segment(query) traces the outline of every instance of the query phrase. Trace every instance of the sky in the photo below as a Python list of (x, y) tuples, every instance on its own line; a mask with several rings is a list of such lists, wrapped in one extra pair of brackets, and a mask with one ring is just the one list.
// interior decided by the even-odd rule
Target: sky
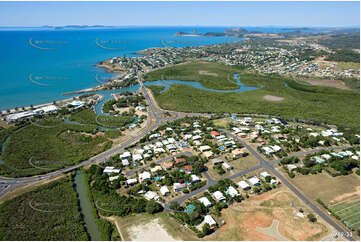
[(119, 26), (266, 26), (323, 27), (352, 27), (359, 26), (360, 20), (360, 2), (355, 2), (0, 2), (0, 26), (35, 26), (52, 25), (56, 26), (71, 25), (96, 25)]

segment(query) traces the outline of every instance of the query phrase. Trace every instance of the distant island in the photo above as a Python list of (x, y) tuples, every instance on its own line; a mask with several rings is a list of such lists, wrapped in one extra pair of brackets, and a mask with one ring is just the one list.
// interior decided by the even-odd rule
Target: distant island
[(228, 29), (223, 32), (212, 32), (200, 33), (196, 33), (193, 31), (190, 33), (179, 31), (181, 32), (176, 32), (175, 36), (192, 36), (199, 37), (203, 36), (214, 37), (220, 37), (224, 36), (235, 37), (237, 38), (242, 37), (246, 34), (249, 33), (246, 29), (240, 28), (231, 28), (233, 29)]

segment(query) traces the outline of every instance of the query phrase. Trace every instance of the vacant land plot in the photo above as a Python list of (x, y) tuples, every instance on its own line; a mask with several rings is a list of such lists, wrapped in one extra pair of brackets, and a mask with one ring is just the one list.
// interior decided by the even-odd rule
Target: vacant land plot
[(355, 195), (344, 199), (329, 206), (330, 209), (338, 216), (339, 216), (346, 226), (356, 231), (356, 230), (360, 228), (360, 199), (359, 195)]
[(231, 123), (231, 118), (223, 118), (219, 119), (213, 120), (213, 124), (218, 127), (223, 128), (228, 128), (229, 126), (230, 121)]
[(342, 81), (336, 80), (307, 80), (308, 83), (315, 86), (320, 86), (333, 87), (345, 90), (350, 90), (350, 88), (345, 85)]
[(155, 215), (143, 214), (134, 216), (120, 217), (115, 217), (118, 223), (118, 228), (124, 239), (125, 240), (143, 240), (147, 241), (151, 240), (156, 241), (166, 240), (170, 241), (177, 240), (198, 240), (195, 234), (190, 230), (177, 222), (166, 213), (161, 213)]
[(263, 96), (263, 100), (264, 99), (268, 101), (283, 101), (284, 99), (283, 97), (279, 97), (270, 95), (267, 95)]
[(199, 74), (204, 75), (214, 76), (218, 76), (218, 74), (216, 73), (209, 72), (205, 70), (201, 70), (200, 69)]
[(298, 187), (305, 195), (314, 200), (321, 199), (327, 206), (336, 202), (341, 201), (346, 198), (358, 194), (359, 197), (360, 191), (360, 179), (358, 175), (352, 174), (345, 176), (332, 177), (324, 172), (319, 174), (313, 175), (298, 175), (292, 179), (292, 183)]
[[(240, 70), (232, 73), (239, 73), (239, 78), (244, 85), (262, 87), (256, 90), (233, 93), (224, 93), (207, 91), (184, 85), (176, 84), (171, 86), (167, 91), (160, 93), (163, 88), (155, 86), (149, 86), (153, 93), (156, 100), (161, 108), (171, 110), (191, 112), (234, 113), (260, 113), (280, 116), (284, 118), (293, 118), (313, 120), (326, 123), (359, 129), (360, 95), (357, 91), (334, 89), (336, 88), (305, 85), (301, 84), (283, 77), (271, 76), (250, 73)], [(216, 67), (218, 64), (213, 63), (209, 64), (189, 65), (190, 71), (186, 72), (173, 67), (162, 69), (162, 72), (168, 73), (173, 79), (195, 81), (201, 81), (202, 85), (209, 88), (220, 89), (236, 89), (236, 84), (231, 83), (227, 79), (227, 73), (221, 74), (217, 77), (207, 76), (200, 76), (198, 70), (207, 70), (206, 65), (211, 65), (210, 68), (223, 69), (223, 65)], [(283, 97), (284, 101), (271, 102), (262, 98), (266, 95), (278, 97)], [(158, 79), (161, 73), (156, 72), (147, 73), (149, 80)], [(197, 71), (194, 76), (194, 72), (192, 69)], [(232, 88), (228, 88), (230, 83), (231, 84)], [(209, 70), (211, 73), (216, 71)]]
[[(330, 227), (323, 221), (319, 217), (317, 222), (311, 223), (306, 217), (309, 212), (308, 208), (292, 193), (284, 187), (282, 187), (260, 195), (254, 196), (242, 202), (242, 203), (223, 210), (222, 215), (226, 223), (212, 235), (205, 238), (208, 240), (217, 240), (221, 241), (238, 240), (278, 240), (282, 239), (295, 240), (318, 240), (328, 235), (331, 231)], [(296, 215), (301, 207), (304, 211), (304, 218)]]
[[(213, 169), (213, 165), (210, 161), (206, 166), (208, 167), (208, 171), (212, 178), (217, 179), (215, 180), (223, 179), (229, 176), (237, 173), (243, 170), (254, 167), (258, 165), (259, 165), (259, 161), (256, 157), (251, 154), (248, 155), (248, 156), (236, 159), (237, 160), (230, 160), (226, 162), (234, 168), (231, 170), (226, 170), (224, 167), (223, 169), (227, 172), (221, 175), (219, 175), (215, 169)], [(220, 157), (225, 160), (224, 155)], [(231, 155), (226, 155), (229, 156)]]

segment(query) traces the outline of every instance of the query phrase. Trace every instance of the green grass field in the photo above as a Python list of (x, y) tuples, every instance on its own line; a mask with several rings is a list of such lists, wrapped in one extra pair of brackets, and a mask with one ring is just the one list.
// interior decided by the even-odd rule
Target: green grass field
[(192, 63), (190, 64), (185, 64), (174, 66), (174, 67), (157, 70), (147, 74), (144, 77), (145, 81), (164, 80), (170, 80), (193, 81), (200, 82), (203, 86), (208, 88), (215, 89), (223, 90), (236, 89), (239, 87), (236, 83), (234, 78), (230, 75), (239, 71), (239, 70), (234, 67), (223, 65), (225, 64), (209, 63)]
[(19, 196), (5, 202), (0, 205), (0, 240), (36, 241), (37, 240), (42, 241), (47, 240), (58, 241), (77, 240), (81, 241), (88, 240), (88, 236), (85, 230), (83, 221), (80, 214), (77, 201), (76, 193), (73, 187), (73, 183), (70, 177), (66, 177), (40, 187), (30, 192), (25, 193)]
[[(235, 93), (219, 93), (206, 91), (184, 85), (172, 85), (167, 91), (160, 93), (163, 87), (157, 86), (149, 86), (161, 108), (171, 110), (190, 112), (203, 112), (222, 113), (226, 112), (243, 113), (257, 113), (274, 115), (292, 119), (294, 118), (318, 121), (336, 125), (354, 128), (359, 131), (360, 115), (360, 95), (358, 91), (349, 91), (341, 90), (329, 87), (322, 87), (303, 85), (279, 76), (268, 76), (264, 75), (247, 73), (241, 70), (235, 71), (235, 69), (225, 69), (230, 74), (237, 72), (241, 81), (246, 85), (263, 87), (257, 90)], [(187, 70), (183, 79), (187, 79), (192, 80), (190, 72), (195, 75), (194, 81), (198, 80), (197, 78), (199, 70), (214, 71), (217, 64), (221, 69), (223, 65), (213, 63), (209, 64), (193, 64), (192, 68)], [(177, 75), (181, 80), (182, 70), (191, 64), (163, 69), (162, 72), (172, 73), (174, 68), (177, 68)], [(267, 95), (282, 97), (284, 101), (271, 101), (264, 98)], [(212, 81), (206, 82), (211, 79), (206, 77), (201, 81), (205, 82), (204, 86), (211, 85)], [(146, 76), (152, 76), (149, 80), (153, 80), (155, 75), (151, 73)], [(288, 87), (284, 84), (287, 83)]]
[(103, 136), (95, 136), (96, 130), (96, 126), (92, 125), (81, 125), (65, 124), (60, 121), (49, 120), (44, 120), (38, 123), (41, 127), (30, 124), (15, 132), (11, 133), (1, 157), (4, 163), (0, 165), (0, 174), (2, 175), (14, 177), (36, 175), (49, 172), (53, 170), (61, 168), (78, 163), (106, 150), (111, 147), (111, 141)]
[(334, 213), (340, 217), (342, 222), (343, 221), (346, 225), (346, 226), (352, 229), (356, 230), (360, 228), (360, 200), (358, 196), (355, 196), (335, 204), (331, 206), (330, 207)]

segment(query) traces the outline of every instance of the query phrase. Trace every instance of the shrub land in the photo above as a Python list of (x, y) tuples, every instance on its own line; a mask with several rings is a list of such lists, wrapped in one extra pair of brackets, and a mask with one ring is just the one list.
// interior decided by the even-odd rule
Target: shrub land
[(88, 236), (85, 230), (83, 221), (79, 210), (77, 197), (73, 185), (72, 178), (68, 176), (40, 187), (33, 191), (26, 193), (7, 201), (0, 205), (0, 240), (7, 240), (29, 241), (38, 240), (51, 240), (55, 241), (66, 240), (76, 240), (81, 241), (88, 240)]

